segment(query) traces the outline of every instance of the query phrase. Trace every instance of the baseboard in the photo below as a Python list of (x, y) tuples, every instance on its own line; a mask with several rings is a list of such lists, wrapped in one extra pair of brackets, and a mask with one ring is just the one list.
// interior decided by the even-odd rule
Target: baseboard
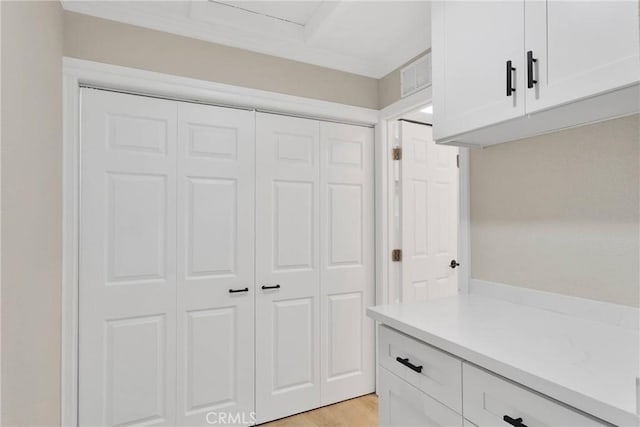
[(469, 285), (469, 293), (508, 301), (586, 319), (630, 329), (640, 329), (640, 309), (632, 307), (600, 301), (519, 287), (476, 279), (471, 279)]

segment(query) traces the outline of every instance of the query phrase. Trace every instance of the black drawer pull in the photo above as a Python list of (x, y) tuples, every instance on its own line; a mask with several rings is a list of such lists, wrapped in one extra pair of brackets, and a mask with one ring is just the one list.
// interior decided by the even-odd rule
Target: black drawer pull
[(417, 366), (409, 362), (409, 359), (407, 358), (396, 357), (396, 361), (409, 368), (418, 373), (422, 373), (423, 366)]
[(280, 287), (280, 285), (278, 284), (274, 285), (264, 285), (261, 287), (263, 290), (274, 289), (279, 289)]
[(506, 96), (512, 96), (512, 93), (516, 91), (516, 89), (513, 85), (512, 81), (513, 73), (516, 69), (512, 66), (512, 62), (513, 61), (510, 60), (506, 61)]
[(534, 79), (534, 63), (537, 62), (537, 59), (533, 57), (533, 52), (530, 50), (531, 51), (527, 51), (527, 67), (528, 83), (527, 85), (529, 89), (533, 88), (536, 83), (537, 85), (537, 80)]
[(247, 288), (239, 289), (229, 289), (229, 293), (235, 293), (248, 292), (249, 290), (248, 286)]
[(523, 420), (521, 417), (514, 419), (507, 415), (503, 415), (503, 420), (507, 423), (515, 427), (527, 427), (524, 423), (523, 425)]

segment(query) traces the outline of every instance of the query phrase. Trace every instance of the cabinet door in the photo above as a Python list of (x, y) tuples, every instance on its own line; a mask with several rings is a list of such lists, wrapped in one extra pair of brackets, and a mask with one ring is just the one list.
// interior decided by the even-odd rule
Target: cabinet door
[(178, 425), (206, 425), (208, 412), (229, 414), (229, 424), (238, 424), (251, 419), (254, 403), (254, 171), (254, 112), (184, 103), (178, 103), (178, 234), (177, 279), (178, 373), (177, 389), (178, 399)]
[(261, 113), (256, 116), (256, 307), (256, 410), (258, 423), (286, 416), (320, 406), (319, 245), (319, 220), (318, 216), (319, 196), (319, 122), (311, 120)]
[(175, 263), (176, 231), (176, 120), (177, 106), (175, 102), (89, 89), (82, 89), (82, 161), (81, 172), (79, 292), (79, 425), (103, 426), (140, 424), (175, 425), (176, 343), (176, 276)]
[(374, 391), (374, 335), (373, 320), (366, 316), (365, 309), (374, 304), (374, 274), (373, 129), (359, 126), (320, 122), (320, 161), (321, 167), (320, 204), (321, 320), (322, 404), (325, 405)]
[(379, 426), (387, 426), (410, 427), (414, 426), (429, 427), (451, 427), (455, 426), (462, 427), (464, 418), (460, 415), (383, 368), (379, 368), (380, 377), (379, 384)]
[(526, 89), (526, 111), (530, 113), (636, 83), (640, 80), (639, 7), (638, 1), (551, 1), (525, 0), (525, 49), (536, 61), (531, 63), (531, 79), (538, 81), (529, 85), (529, 73), (527, 73), (527, 85), (534, 87)]
[[(438, 140), (524, 115), (525, 78), (523, 49), (524, 41), (524, 0), (487, 2), (483, 1), (437, 1), (432, 4), (434, 138)], [(511, 86), (515, 90), (508, 96), (507, 89), (508, 77), (512, 82)], [(511, 61), (514, 70), (507, 72), (507, 61)]]

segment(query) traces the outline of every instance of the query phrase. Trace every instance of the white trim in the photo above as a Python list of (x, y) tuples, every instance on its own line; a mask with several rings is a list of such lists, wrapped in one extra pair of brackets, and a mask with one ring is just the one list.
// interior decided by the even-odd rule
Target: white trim
[[(376, 129), (377, 146), (376, 153), (376, 197), (376, 228), (377, 232), (376, 241), (376, 280), (378, 305), (395, 303), (395, 298), (399, 293), (398, 273), (390, 260), (389, 254), (396, 239), (393, 228), (393, 213), (394, 207), (390, 204), (392, 190), (394, 186), (391, 171), (393, 167), (390, 153), (393, 146), (394, 131), (388, 124), (404, 115), (432, 102), (432, 88), (429, 86), (384, 108), (380, 112), (380, 120)], [(469, 148), (460, 148), (459, 207), (458, 254), (460, 265), (458, 276), (458, 287), (460, 295), (468, 293), (470, 274), (471, 253), (470, 248), (470, 217), (469, 154)]]
[(377, 110), (222, 84), (65, 57), (63, 61), (63, 209), (62, 308), (61, 389), (61, 426), (77, 426), (78, 394), (78, 272), (80, 131), (80, 85), (88, 85), (138, 93), (218, 104), (223, 104), (246, 108), (256, 108), (291, 114), (300, 114), (321, 119), (346, 121), (367, 125), (376, 125), (380, 114)]
[(504, 300), (518, 304), (542, 309), (576, 317), (613, 325), (619, 327), (630, 329), (640, 329), (639, 320), (640, 312), (638, 308), (589, 299), (548, 292), (476, 279), (470, 279), (469, 292), (474, 295)]

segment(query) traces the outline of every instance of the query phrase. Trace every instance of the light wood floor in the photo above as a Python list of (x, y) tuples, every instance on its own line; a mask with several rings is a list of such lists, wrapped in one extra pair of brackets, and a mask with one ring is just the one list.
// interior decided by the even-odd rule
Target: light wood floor
[(371, 427), (378, 426), (378, 403), (376, 394), (371, 394), (341, 402), (264, 424), (260, 427)]

